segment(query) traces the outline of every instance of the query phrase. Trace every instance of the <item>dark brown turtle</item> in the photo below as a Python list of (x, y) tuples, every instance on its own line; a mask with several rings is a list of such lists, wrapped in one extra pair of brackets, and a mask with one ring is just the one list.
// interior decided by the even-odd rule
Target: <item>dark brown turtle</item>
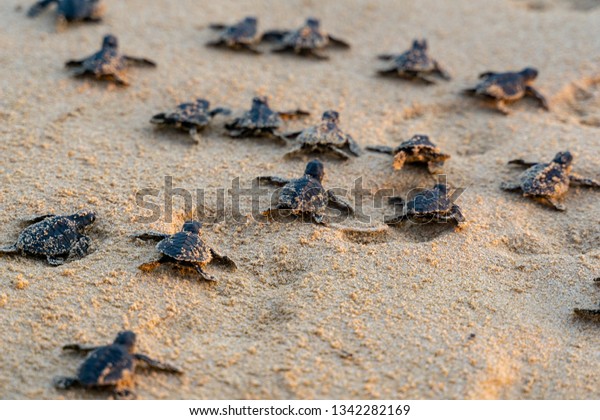
[(459, 206), (453, 203), (445, 184), (437, 184), (431, 189), (427, 189), (419, 192), (410, 200), (406, 201), (400, 197), (391, 197), (389, 200), (390, 204), (403, 207), (399, 215), (384, 219), (385, 223), (391, 225), (410, 220), (419, 223), (427, 223), (431, 222), (444, 223), (449, 221), (454, 222), (459, 225), (466, 221)]
[(76, 387), (87, 389), (111, 389), (116, 399), (134, 399), (135, 395), (131, 388), (134, 386), (134, 376), (136, 365), (141, 364), (150, 368), (168, 373), (181, 374), (181, 370), (171, 365), (154, 360), (143, 354), (135, 353), (136, 334), (131, 331), (122, 331), (117, 336), (113, 343), (105, 346), (84, 346), (77, 344), (64, 345), (63, 349), (89, 355), (80, 366), (75, 377), (59, 377), (54, 380), (55, 387), (59, 389), (68, 389)]
[(257, 17), (248, 16), (241, 21), (233, 25), (217, 24), (211, 24), (210, 29), (222, 31), (221, 32), (216, 40), (207, 43), (207, 46), (216, 47), (223, 47), (235, 50), (245, 50), (257, 54), (262, 53), (254, 47), (262, 40), (257, 31)]
[(187, 131), (197, 144), (199, 143), (200, 137), (198, 132), (206, 127), (214, 116), (220, 114), (228, 115), (232, 112), (228, 109), (220, 107), (211, 110), (209, 102), (204, 99), (197, 99), (195, 102), (179, 104), (176, 109), (168, 113), (160, 113), (153, 116), (150, 122), (161, 126), (172, 126)]
[(430, 173), (435, 173), (443, 165), (446, 160), (450, 158), (450, 155), (442, 153), (438, 147), (430, 141), (428, 136), (417, 134), (408, 140), (404, 141), (398, 146), (395, 149), (387, 146), (368, 146), (366, 150), (394, 155), (393, 167), (396, 171), (402, 169), (405, 163), (422, 163), (427, 164)]
[(417, 79), (429, 84), (435, 84), (434, 80), (428, 77), (430, 75), (435, 76), (448, 81), (451, 77), (447, 71), (443, 69), (437, 61), (430, 57), (427, 51), (428, 47), (426, 39), (419, 40), (415, 39), (410, 49), (398, 55), (388, 54), (378, 55), (378, 59), (388, 61), (386, 68), (378, 70), (378, 74), (386, 76), (396, 76), (407, 79), (413, 80)]
[(521, 174), (516, 182), (503, 182), (500, 188), (510, 191), (521, 191), (523, 196), (530, 197), (544, 204), (552, 206), (557, 210), (564, 211), (566, 208), (562, 201), (568, 190), (571, 183), (577, 183), (583, 186), (600, 188), (600, 181), (586, 178), (571, 172), (573, 157), (569, 151), (557, 153), (553, 160), (548, 163), (527, 162), (521, 159), (513, 160), (509, 161), (509, 164), (514, 164), (530, 168)]
[(154, 62), (145, 58), (138, 58), (120, 54), (118, 50), (118, 42), (116, 37), (112, 35), (106, 35), (103, 39), (102, 47), (100, 51), (86, 58), (79, 60), (72, 60), (67, 62), (66, 66), (74, 69), (73, 75), (77, 77), (86, 76), (91, 76), (100, 79), (109, 80), (121, 85), (130, 85), (124, 74), (127, 67), (132, 65), (150, 67), (157, 66)]
[[(596, 309), (588, 309), (574, 308), (574, 314), (583, 319), (593, 321), (600, 322), (600, 306)], [(598, 285), (600, 285), (600, 277), (593, 280)]]
[(67, 23), (80, 21), (87, 22), (100, 22), (104, 13), (105, 9), (104, 5), (101, 0), (42, 0), (35, 3), (28, 11), (27, 15), (30, 17), (36, 17), (52, 4), (56, 3), (57, 7), (57, 24), (62, 27)]
[(87, 227), (94, 223), (96, 216), (92, 211), (85, 210), (69, 215), (60, 216), (49, 214), (35, 217), (23, 221), (29, 225), (19, 235), (15, 244), (9, 247), (0, 248), (0, 254), (22, 254), (45, 258), (50, 265), (58, 266), (64, 264), (67, 259), (76, 259), (85, 257), (89, 252), (92, 239), (84, 234)]
[(256, 179), (260, 182), (262, 181), (284, 187), (279, 192), (277, 203), (274, 206), (262, 213), (269, 218), (271, 214), (280, 210), (288, 210), (293, 216), (310, 216), (316, 223), (324, 224), (323, 220), (326, 207), (330, 204), (340, 209), (354, 214), (354, 209), (352, 205), (342, 197), (336, 195), (331, 191), (326, 191), (322, 184), (324, 173), (324, 168), (323, 163), (316, 159), (308, 162), (303, 177), (296, 179), (288, 179), (277, 176), (261, 176)]
[(269, 42), (276, 42), (276, 46), (271, 52), (282, 53), (290, 52), (303, 56), (311, 57), (319, 59), (328, 59), (328, 57), (321, 54), (322, 50), (329, 46), (345, 48), (351, 48), (347, 42), (332, 36), (320, 28), (320, 20), (313, 18), (308, 18), (303, 26), (295, 30), (273, 30), (265, 32), (262, 37), (263, 40)]
[(517, 101), (527, 95), (533, 96), (545, 110), (549, 110), (549, 106), (545, 97), (537, 90), (532, 85), (538, 74), (538, 69), (528, 67), (518, 72), (508, 72), (502, 73), (490, 72), (486, 72), (479, 75), (481, 82), (473, 88), (464, 90), (464, 94), (475, 95), (495, 102), (497, 109), (504, 114), (509, 115), (510, 111), (505, 104)]
[(310, 115), (304, 110), (284, 111), (286, 112), (275, 111), (270, 108), (266, 97), (253, 97), (251, 109), (238, 118), (225, 125), (228, 135), (235, 138), (254, 137), (269, 137), (281, 140), (281, 136), (276, 132), (282, 125), (284, 120), (292, 119), (298, 117)]
[(214, 259), (235, 269), (237, 264), (228, 257), (220, 254), (204, 242), (200, 236), (201, 223), (197, 221), (186, 221), (183, 226), (181, 231), (172, 235), (156, 232), (149, 232), (135, 235), (134, 237), (144, 240), (156, 240), (160, 241), (155, 248), (163, 255), (159, 260), (140, 265), (139, 269), (143, 271), (151, 271), (157, 268), (164, 263), (170, 263), (181, 266), (194, 268), (204, 280), (213, 281), (217, 279), (205, 272), (204, 268)]
[(345, 160), (355, 156), (359, 156), (362, 152), (359, 146), (350, 135), (343, 132), (339, 127), (339, 113), (332, 110), (328, 110), (323, 113), (321, 123), (300, 131), (283, 134), (284, 139), (293, 139), (297, 146), (284, 156), (291, 157), (300, 154), (315, 152), (330, 152)]

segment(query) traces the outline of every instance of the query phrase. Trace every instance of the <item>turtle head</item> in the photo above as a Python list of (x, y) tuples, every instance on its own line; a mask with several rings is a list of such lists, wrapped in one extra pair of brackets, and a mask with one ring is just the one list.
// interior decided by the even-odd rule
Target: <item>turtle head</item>
[(530, 67), (526, 67), (528, 68), (523, 69), (520, 73), (526, 81), (531, 81), (537, 78), (538, 74), (538, 70), (534, 68)]
[(428, 47), (426, 39), (414, 39), (413, 41), (412, 48), (415, 49), (423, 50), (427, 50)]
[(306, 19), (306, 26), (310, 27), (312, 29), (319, 29), (320, 25), (320, 21), (317, 19), (313, 17), (310, 17)]
[(256, 26), (257, 24), (257, 18), (253, 16), (246, 16), (243, 22), (248, 25)]
[(338, 124), (339, 122), (339, 113), (336, 111), (332, 110), (328, 110), (323, 113), (322, 117), (322, 121), (330, 123)]
[(136, 334), (131, 331), (123, 331), (118, 334), (113, 343), (115, 345), (126, 347), (129, 352), (132, 352), (134, 349), (136, 341)]
[(268, 106), (268, 100), (266, 96), (257, 96), (253, 98), (252, 103), (252, 107), (255, 108), (255, 107)]
[(118, 48), (118, 43), (117, 39), (114, 35), (108, 34), (110, 35), (106, 35), (103, 39), (102, 46), (103, 49), (114, 49)]
[(81, 210), (71, 216), (71, 217), (78, 225), (83, 227), (88, 226), (94, 223), (96, 219), (96, 215), (95, 212), (88, 210)]
[(182, 231), (195, 233), (197, 234), (199, 233), (201, 228), (202, 228), (202, 223), (197, 221), (189, 220), (191, 221), (187, 221), (183, 224)]
[(314, 159), (307, 164), (305, 171), (305, 175), (307, 175), (320, 181), (320, 183), (323, 179), (324, 175), (324, 168), (323, 164), (320, 160), (316, 159)]
[(557, 153), (553, 160), (553, 162), (557, 163), (563, 166), (568, 166), (572, 164), (573, 158), (572, 154), (568, 151), (564, 151), (566, 152), (561, 152)]

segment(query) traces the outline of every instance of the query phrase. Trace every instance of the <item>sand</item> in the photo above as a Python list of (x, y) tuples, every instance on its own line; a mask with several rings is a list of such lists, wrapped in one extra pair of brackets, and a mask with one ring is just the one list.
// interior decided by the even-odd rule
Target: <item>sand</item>
[[(600, 398), (599, 326), (573, 318), (573, 307), (596, 307), (600, 292), (591, 279), (600, 276), (600, 193), (576, 187), (568, 193), (566, 213), (555, 212), (523, 197), (500, 190), (499, 182), (517, 177), (519, 170), (505, 165), (510, 158), (550, 160), (558, 150), (571, 150), (578, 173), (600, 177), (600, 35), (600, 3), (590, 0), (474, 1), (223, 1), (109, 0), (104, 24), (76, 26), (56, 34), (52, 12), (31, 21), (23, 15), (29, 4), (23, 0), (5, 0), (0, 7), (0, 62), (3, 69), (0, 104), (0, 244), (12, 244), (20, 229), (18, 217), (51, 212), (62, 214), (82, 208), (96, 209), (99, 219), (91, 231), (95, 251), (87, 258), (56, 268), (26, 257), (0, 258), (0, 397), (8, 399), (106, 398), (106, 393), (60, 392), (51, 387), (53, 376), (73, 374), (81, 358), (60, 351), (65, 343), (105, 344), (124, 328), (138, 332), (140, 351), (186, 369), (182, 377), (143, 372), (137, 378), (137, 394), (142, 399), (309, 398), (506, 398), (525, 399)], [(216, 209), (215, 189), (229, 187), (237, 176), (245, 187), (260, 174), (299, 176), (309, 158), (283, 160), (286, 148), (267, 140), (232, 140), (223, 135), (222, 119), (204, 133), (202, 145), (194, 146), (184, 133), (156, 130), (147, 122), (153, 114), (199, 96), (241, 112), (255, 94), (268, 95), (275, 109), (305, 108), (314, 112), (309, 119), (290, 123), (285, 129), (296, 129), (317, 122), (323, 109), (339, 110), (343, 126), (361, 145), (396, 144), (416, 133), (425, 133), (452, 157), (444, 167), (451, 186), (467, 188), (458, 201), (469, 223), (458, 231), (422, 225), (388, 229), (383, 235), (347, 235), (338, 229), (300, 223), (286, 224), (257, 221), (208, 223), (204, 239), (238, 262), (236, 273), (214, 265), (209, 271), (220, 279), (219, 283), (197, 282), (193, 273), (164, 267), (151, 274), (140, 273), (136, 266), (157, 257), (153, 245), (130, 240), (129, 234), (150, 229), (175, 232), (187, 216), (176, 200), (172, 222), (141, 223), (135, 193), (144, 187), (164, 190), (164, 176), (171, 176), (175, 187), (207, 190), (207, 208)], [(327, 63), (289, 56), (236, 54), (204, 47), (214, 35), (206, 26), (211, 22), (231, 22), (250, 14), (259, 16), (261, 29), (298, 26), (306, 15), (319, 16), (328, 31), (353, 43), (351, 51), (331, 51)], [(541, 69), (536, 86), (551, 99), (552, 112), (545, 112), (529, 99), (513, 105), (509, 118), (458, 94), (486, 70), (517, 70), (529, 65)], [(351, 188), (358, 177), (370, 192), (390, 187), (403, 196), (410, 188), (431, 186), (434, 180), (424, 169), (409, 167), (394, 173), (389, 156), (367, 154), (345, 163), (325, 156), (327, 187)], [(128, 89), (70, 78), (62, 63), (96, 51), (105, 33), (118, 35), (123, 51), (158, 61), (157, 70), (133, 69)], [(429, 86), (374, 77), (377, 53), (405, 51), (414, 37), (427, 37), (432, 54), (454, 75), (454, 80)], [(377, 229), (387, 208), (374, 209), (367, 197), (365, 207)], [(251, 214), (250, 199), (242, 199), (242, 214)], [(339, 224), (365, 228), (357, 220)]]

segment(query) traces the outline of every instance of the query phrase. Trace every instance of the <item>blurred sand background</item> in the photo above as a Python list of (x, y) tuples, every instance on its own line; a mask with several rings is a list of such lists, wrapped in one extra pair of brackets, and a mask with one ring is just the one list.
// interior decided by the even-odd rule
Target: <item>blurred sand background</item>
[[(104, 24), (74, 26), (57, 34), (52, 11), (32, 20), (25, 17), (29, 1), (3, 0), (0, 6), (0, 89), (0, 245), (12, 244), (21, 228), (17, 217), (52, 212), (63, 214), (82, 208), (94, 208), (100, 216), (91, 233), (96, 250), (87, 258), (56, 268), (27, 257), (0, 258), (0, 398), (106, 398), (106, 393), (60, 392), (51, 387), (53, 376), (74, 374), (82, 358), (60, 352), (65, 343), (106, 344), (124, 327), (138, 332), (140, 351), (186, 369), (184, 377), (142, 372), (137, 378), (137, 393), (142, 399), (335, 398), (506, 398), (527, 399), (600, 398), (600, 325), (573, 319), (573, 307), (596, 307), (600, 292), (591, 279), (600, 276), (600, 192), (574, 188), (569, 192), (566, 213), (555, 212), (518, 195), (500, 191), (499, 182), (517, 177), (519, 170), (505, 165), (510, 158), (549, 160), (561, 149), (574, 152), (577, 172), (600, 178), (600, 2), (591, 0), (284, 1), (108, 0)], [(194, 274), (165, 267), (149, 275), (135, 267), (156, 257), (153, 245), (129, 240), (130, 233), (151, 229), (175, 232), (186, 216), (177, 206), (172, 223), (139, 224), (134, 192), (142, 188), (163, 188), (165, 176), (172, 176), (175, 188), (230, 188), (230, 180), (239, 176), (244, 186), (260, 174), (300, 176), (308, 159), (283, 160), (286, 148), (267, 140), (232, 140), (223, 135), (222, 118), (203, 133), (204, 143), (195, 147), (184, 133), (156, 130), (147, 122), (152, 115), (200, 96), (238, 111), (248, 108), (254, 94), (268, 94), (274, 109), (304, 108), (313, 111), (311, 118), (290, 123), (287, 130), (318, 122), (323, 109), (339, 109), (342, 125), (363, 147), (372, 144), (394, 145), (416, 133), (424, 133), (453, 157), (445, 165), (450, 185), (467, 188), (458, 202), (469, 222), (460, 232), (422, 225), (393, 228), (380, 237), (349, 236), (338, 230), (309, 224), (223, 223), (206, 226), (205, 239), (238, 262), (236, 273), (210, 266), (219, 283), (196, 282)], [(206, 27), (211, 22), (233, 23), (247, 15), (258, 15), (260, 29), (299, 26), (307, 15), (321, 18), (325, 30), (352, 43), (351, 51), (329, 51), (329, 62), (305, 60), (291, 56), (238, 54), (204, 47), (215, 34)], [(531, 99), (518, 102), (509, 118), (458, 94), (484, 70), (517, 70), (530, 65), (541, 70), (536, 86), (551, 99), (552, 113), (543, 112)], [(415, 186), (431, 186), (435, 180), (423, 169), (410, 167), (394, 173), (390, 156), (367, 154), (346, 163), (325, 156), (327, 187), (350, 188), (361, 175), (367, 189), (392, 188), (402, 195)], [(129, 89), (70, 78), (62, 63), (96, 52), (105, 33), (118, 35), (123, 52), (156, 60), (157, 70), (132, 69)], [(448, 68), (455, 79), (430, 86), (374, 77), (378, 53), (404, 51), (415, 37), (427, 37), (432, 55)], [(385, 209), (368, 209), (378, 226)], [(251, 213), (248, 199), (242, 202), (242, 212)]]

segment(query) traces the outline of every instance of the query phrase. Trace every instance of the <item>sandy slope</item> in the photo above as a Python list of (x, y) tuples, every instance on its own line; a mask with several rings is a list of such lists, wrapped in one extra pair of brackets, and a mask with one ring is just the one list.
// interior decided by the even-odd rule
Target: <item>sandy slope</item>
[[(142, 398), (600, 398), (599, 326), (572, 319), (573, 306), (593, 307), (600, 299), (600, 292), (590, 280), (600, 275), (600, 193), (575, 188), (569, 193), (567, 213), (557, 213), (497, 187), (519, 172), (504, 165), (508, 158), (550, 159), (557, 150), (571, 149), (580, 173), (600, 177), (600, 38), (598, 1), (486, 0), (485, 7), (474, 1), (215, 1), (109, 0), (106, 22), (55, 33), (51, 13), (34, 20), (24, 18), (25, 0), (4, 0), (0, 6), (0, 63), (4, 76), (0, 81), (0, 244), (10, 244), (19, 232), (16, 216), (96, 208), (100, 218), (92, 232), (96, 250), (88, 258), (57, 268), (20, 257), (0, 259), (0, 396), (4, 398), (103, 398), (105, 394), (59, 393), (51, 387), (52, 376), (74, 373), (78, 359), (61, 353), (60, 346), (69, 342), (102, 343), (111, 341), (118, 330), (129, 327), (140, 334), (140, 350), (186, 368), (183, 378), (148, 373), (139, 376), (137, 391)], [(241, 111), (256, 93), (269, 95), (275, 108), (304, 107), (315, 111), (308, 121), (291, 123), (294, 128), (317, 121), (323, 109), (339, 109), (343, 126), (362, 144), (394, 144), (417, 132), (425, 133), (453, 156), (446, 166), (450, 184), (467, 188), (459, 202), (470, 223), (458, 233), (414, 225), (392, 230), (377, 238), (347, 236), (338, 230), (306, 224), (222, 223), (206, 227), (205, 239), (238, 261), (238, 272), (210, 268), (222, 280), (215, 284), (196, 282), (190, 273), (164, 268), (151, 275), (139, 273), (136, 266), (155, 257), (153, 246), (128, 240), (129, 233), (150, 228), (175, 231), (185, 216), (177, 205), (173, 223), (140, 224), (134, 193), (143, 187), (163, 188), (164, 176), (172, 176), (175, 187), (208, 189), (208, 207), (215, 208), (214, 191), (239, 176), (245, 186), (258, 174), (298, 175), (307, 160), (282, 160), (284, 148), (268, 141), (231, 141), (217, 128), (206, 131), (203, 146), (192, 146), (184, 134), (155, 131), (147, 121), (152, 114), (199, 95)], [(330, 62), (316, 62), (267, 54), (258, 57), (207, 49), (202, 45), (213, 35), (205, 26), (212, 21), (233, 21), (248, 14), (259, 15), (262, 28), (298, 25), (307, 14), (321, 17), (327, 30), (352, 42), (351, 52), (331, 52)], [(554, 112), (544, 113), (530, 100), (514, 105), (514, 114), (506, 118), (457, 93), (483, 71), (520, 69), (528, 64), (541, 69), (537, 86), (550, 97)], [(125, 51), (157, 60), (157, 70), (132, 70), (133, 85), (125, 90), (69, 78), (62, 62), (94, 52), (106, 32), (117, 34)], [(376, 53), (403, 51), (414, 36), (427, 36), (433, 54), (452, 71), (455, 80), (430, 87), (374, 77)], [(395, 188), (401, 195), (414, 186), (430, 186), (434, 179), (417, 167), (394, 173), (386, 156), (368, 154), (345, 164), (328, 158), (326, 186), (350, 188), (361, 175), (366, 189)], [(385, 209), (366, 208), (378, 225)], [(242, 200), (242, 211), (250, 214), (250, 200)]]

